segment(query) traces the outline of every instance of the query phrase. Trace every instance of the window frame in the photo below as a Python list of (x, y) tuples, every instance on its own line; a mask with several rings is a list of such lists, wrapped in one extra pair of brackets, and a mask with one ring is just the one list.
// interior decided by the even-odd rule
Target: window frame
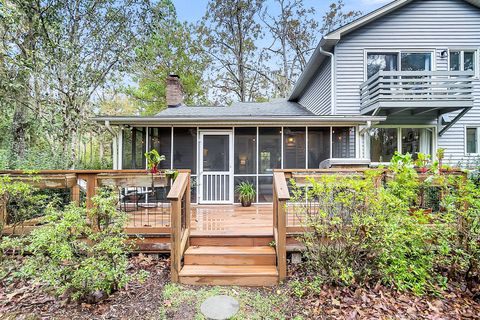
[(447, 66), (447, 70), (450, 71), (451, 65), (450, 59), (452, 51), (453, 52), (459, 52), (460, 54), (460, 59), (459, 63), (460, 67), (460, 70), (455, 70), (458, 71), (465, 71), (464, 68), (465, 68), (464, 63), (464, 53), (467, 52), (473, 53), (474, 61), (474, 71), (473, 69), (475, 79), (479, 79), (480, 77), (480, 50), (477, 48), (449, 48), (448, 51)]
[(364, 49), (364, 53), (363, 70), (364, 81), (368, 81), (367, 62), (368, 62), (367, 58), (368, 54), (388, 54), (397, 53), (397, 58), (398, 72), (402, 72), (401, 59), (401, 53), (429, 53), (431, 56), (431, 71), (436, 71), (436, 53), (435, 55), (436, 49), (434, 48), (429, 48), (409, 49), (405, 49), (389, 48), (391, 49), (383, 48), (368, 48)]
[[(480, 154), (480, 126), (476, 125), (465, 125), (464, 128), (464, 152), (466, 156), (479, 156)], [(476, 140), (477, 138), (476, 152), (474, 153), (468, 153), (467, 150), (467, 129), (476, 129)]]
[[(438, 140), (437, 135), (437, 130), (438, 128), (434, 125), (375, 125), (374, 128), (388, 128), (392, 129), (392, 128), (397, 130), (397, 151), (403, 152), (402, 137), (402, 129), (432, 129), (432, 158), (436, 153)], [(371, 144), (370, 137), (367, 133), (368, 137), (367, 141), (365, 144), (367, 148), (366, 154), (371, 161)], [(371, 162), (371, 164), (376, 166), (381, 165), (387, 165), (391, 162)]]

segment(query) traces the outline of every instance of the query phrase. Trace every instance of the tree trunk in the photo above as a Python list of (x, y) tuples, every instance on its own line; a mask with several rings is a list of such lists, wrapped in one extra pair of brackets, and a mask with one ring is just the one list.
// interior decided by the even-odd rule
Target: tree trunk
[(10, 168), (16, 168), (19, 162), (25, 160), (26, 154), (26, 136), (27, 128), (28, 124), (26, 118), (26, 107), (20, 104), (15, 107), (12, 124), (12, 135), (13, 139), (12, 144), (12, 155), (10, 159)]

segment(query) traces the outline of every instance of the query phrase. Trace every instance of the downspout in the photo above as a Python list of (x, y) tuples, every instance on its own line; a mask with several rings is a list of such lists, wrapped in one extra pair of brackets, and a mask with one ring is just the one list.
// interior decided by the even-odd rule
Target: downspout
[(336, 89), (335, 62), (335, 56), (332, 52), (324, 51), (319, 45), (318, 50), (319, 48), (319, 53), (328, 56), (331, 60), (331, 114), (334, 115), (336, 114), (336, 104), (335, 93)]

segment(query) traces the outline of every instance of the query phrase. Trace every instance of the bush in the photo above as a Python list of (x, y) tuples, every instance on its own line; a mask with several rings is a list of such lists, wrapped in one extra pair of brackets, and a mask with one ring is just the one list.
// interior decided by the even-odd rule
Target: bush
[(12, 182), (11, 178), (7, 176), (0, 177), (0, 202), (6, 205), (7, 213), (7, 224), (15, 225), (20, 224), (24, 221), (30, 219), (41, 216), (42, 215), (47, 203), (47, 196), (39, 193), (38, 190), (27, 183), (21, 182)]
[[(69, 296), (74, 299), (95, 302), (99, 297), (117, 290), (125, 285), (131, 278), (127, 275), (128, 255), (129, 248), (124, 231), (126, 220), (126, 214), (116, 210), (117, 199), (115, 193), (103, 191), (93, 199), (95, 209), (89, 210), (71, 204), (66, 206), (63, 211), (50, 207), (45, 217), (46, 224), (40, 228), (34, 230), (28, 238), (28, 243), (24, 249), (32, 255), (27, 257), (21, 270), (23, 275), (45, 283), (54, 290), (57, 294)], [(92, 223), (87, 222), (87, 215)]]
[(444, 207), (447, 214), (452, 217), (452, 222), (454, 235), (452, 237), (451, 246), (448, 258), (445, 262), (445, 268), (448, 269), (451, 276), (457, 275), (469, 281), (474, 279), (478, 281), (480, 278), (480, 189), (475, 183), (475, 181), (467, 180), (462, 177), (450, 177), (448, 184), (453, 186), (445, 196), (442, 201), (442, 207)]
[[(378, 278), (378, 266), (382, 251), (383, 241), (386, 225), (386, 220), (392, 209), (386, 192), (377, 192), (375, 186), (377, 174), (373, 171), (369, 178), (365, 179), (350, 177), (322, 176), (315, 180), (308, 177), (308, 187), (304, 189), (291, 182), (294, 200), (299, 217), (304, 220), (308, 230), (301, 238), (306, 247), (305, 255), (307, 272), (320, 276), (325, 283), (348, 285), (355, 283), (364, 283)], [(315, 202), (314, 210), (310, 205)]]
[[(433, 176), (424, 182), (420, 181), (409, 156), (398, 155), (393, 161), (388, 181), (384, 184), (379, 183), (378, 171), (366, 171), (365, 177), (339, 176), (321, 176), (315, 179), (307, 178), (307, 185), (301, 188), (291, 181), (293, 197), (288, 209), (295, 208), (298, 216), (303, 219), (308, 231), (300, 237), (305, 246), (305, 273), (311, 279), (318, 277), (325, 283), (345, 285), (372, 283), (379, 281), (403, 291), (407, 290), (419, 295), (437, 291), (445, 286), (448, 279), (458, 279), (458, 275), (470, 279), (478, 280), (480, 252), (480, 191), (473, 182), (467, 181), (462, 177)], [(427, 186), (434, 186), (441, 199), (438, 212), (427, 214), (419, 207), (418, 191)]]

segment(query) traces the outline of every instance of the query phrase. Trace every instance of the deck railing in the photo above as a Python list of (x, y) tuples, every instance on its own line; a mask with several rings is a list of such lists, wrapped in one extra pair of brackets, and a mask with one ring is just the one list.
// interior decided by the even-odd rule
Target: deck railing
[[(174, 181), (163, 173), (152, 175), (148, 174), (143, 170), (45, 170), (31, 174), (19, 171), (0, 171), (0, 176), (9, 176), (12, 181), (20, 181), (31, 185), (41, 192), (55, 190), (57, 195), (61, 190), (64, 203), (74, 202), (78, 204), (85, 204), (88, 209), (93, 206), (92, 198), (96, 195), (98, 189), (107, 187), (118, 191), (118, 208), (128, 213), (128, 219), (125, 231), (129, 234), (170, 234), (171, 228), (170, 214), (171, 201), (167, 196), (169, 191), (175, 185)], [(0, 223), (4, 226), (3, 233), (10, 234), (16, 234), (29, 233), (41, 220), (37, 218), (13, 223), (9, 221), (6, 202), (0, 199)], [(179, 176), (189, 175), (189, 170), (179, 170)], [(98, 227), (98, 223), (93, 217), (92, 224)]]
[(443, 102), (452, 102), (473, 101), (473, 88), (472, 79), (475, 72), (465, 71), (380, 71), (366, 81), (360, 86), (361, 102), (361, 110), (362, 110), (377, 102), (400, 102), (404, 101)]
[(178, 175), (168, 195), (168, 198), (171, 202), (171, 257), (171, 276), (172, 282), (178, 282), (179, 278), (179, 273), (182, 267), (184, 253), (189, 246), (190, 224), (190, 204), (191, 200), (190, 179), (190, 173), (186, 172)]

